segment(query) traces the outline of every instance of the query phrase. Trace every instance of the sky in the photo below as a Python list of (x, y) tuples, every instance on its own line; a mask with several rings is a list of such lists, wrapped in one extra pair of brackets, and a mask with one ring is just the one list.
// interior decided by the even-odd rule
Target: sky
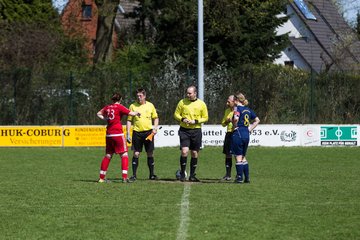
[(58, 9), (59, 12), (61, 12), (65, 6), (68, 1), (69, 0), (52, 0), (53, 6)]
[[(355, 22), (356, 24), (356, 20), (357, 12), (360, 11), (360, 0), (338, 0), (341, 4), (343, 6), (344, 12), (344, 16), (347, 21), (350, 25), (354, 25)], [(52, 0), (54, 6), (61, 12), (63, 8), (66, 4), (69, 1), (67, 0)]]
[(357, 22), (356, 21), (358, 11), (360, 11), (360, 0), (341, 0), (343, 8), (344, 8), (344, 17), (351, 25), (355, 25), (353, 24)]

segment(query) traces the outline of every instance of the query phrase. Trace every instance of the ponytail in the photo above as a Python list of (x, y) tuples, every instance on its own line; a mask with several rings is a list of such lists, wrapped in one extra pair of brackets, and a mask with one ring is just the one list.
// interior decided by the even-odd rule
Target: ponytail
[(237, 93), (235, 96), (235, 97), (239, 102), (245, 106), (247, 106), (249, 103), (244, 94), (241, 93)]

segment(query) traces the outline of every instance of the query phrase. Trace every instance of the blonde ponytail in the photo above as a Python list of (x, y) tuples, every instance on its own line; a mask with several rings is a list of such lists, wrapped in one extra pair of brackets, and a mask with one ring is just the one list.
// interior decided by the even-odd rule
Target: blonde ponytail
[(242, 105), (247, 106), (249, 103), (244, 94), (240, 93), (239, 93), (237, 94), (236, 95), (237, 100), (242, 104)]

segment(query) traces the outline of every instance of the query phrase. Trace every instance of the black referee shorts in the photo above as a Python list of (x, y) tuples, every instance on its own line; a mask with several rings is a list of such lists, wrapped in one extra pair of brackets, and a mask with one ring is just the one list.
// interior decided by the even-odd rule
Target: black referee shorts
[(142, 152), (143, 146), (145, 146), (145, 150), (146, 152), (150, 152), (154, 151), (154, 138), (153, 141), (146, 140), (146, 137), (150, 135), (152, 132), (152, 130), (147, 130), (149, 131), (136, 132), (138, 131), (133, 131), (132, 138), (132, 145), (131, 149), (134, 151), (138, 152)]
[(188, 129), (181, 127), (180, 128), (178, 132), (180, 139), (180, 149), (184, 147), (189, 147), (190, 150), (199, 151), (202, 145), (202, 132), (201, 128), (192, 129)]
[(231, 155), (231, 146), (232, 136), (232, 132), (227, 132), (225, 136), (223, 148), (223, 153), (226, 155)]

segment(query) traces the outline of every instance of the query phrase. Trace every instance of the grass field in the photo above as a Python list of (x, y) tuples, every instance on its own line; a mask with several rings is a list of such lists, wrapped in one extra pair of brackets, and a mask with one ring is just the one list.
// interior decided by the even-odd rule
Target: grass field
[(218, 180), (225, 174), (224, 159), (220, 148), (206, 147), (201, 153), (197, 176), (204, 182), (200, 183), (182, 183), (175, 180), (175, 172), (178, 168), (179, 148), (156, 148), (156, 174), (160, 177), (160, 181), (149, 181), (146, 160), (142, 155), (138, 174), (139, 180), (131, 184), (124, 184), (119, 181), (120, 169), (119, 157), (115, 156), (111, 162), (107, 177), (113, 181), (107, 184), (96, 184), (103, 148), (0, 148), (1, 183), (0, 188), (0, 239), (183, 239), (335, 239), (360, 239), (360, 148), (269, 148), (251, 147), (248, 154), (250, 166), (251, 184), (222, 183)]

